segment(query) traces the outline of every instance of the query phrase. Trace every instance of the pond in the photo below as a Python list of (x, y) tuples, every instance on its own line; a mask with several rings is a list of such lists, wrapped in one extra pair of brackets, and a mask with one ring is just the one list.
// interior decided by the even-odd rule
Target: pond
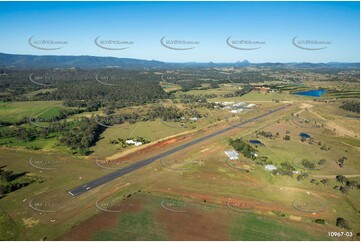
[(300, 133), (299, 136), (305, 138), (311, 138), (311, 136), (306, 133)]
[(299, 92), (293, 93), (297, 95), (308, 96), (315, 97), (319, 97), (327, 93), (327, 90), (323, 89), (318, 89), (316, 90), (312, 90)]
[(250, 143), (254, 144), (263, 145), (263, 143), (261, 141), (257, 140), (249, 140)]

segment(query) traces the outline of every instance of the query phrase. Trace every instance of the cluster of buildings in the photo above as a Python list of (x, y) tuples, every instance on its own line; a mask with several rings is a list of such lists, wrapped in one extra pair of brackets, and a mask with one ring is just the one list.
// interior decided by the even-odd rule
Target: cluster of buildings
[(221, 105), (223, 109), (228, 110), (232, 113), (239, 113), (246, 109), (250, 109), (256, 106), (256, 104), (248, 104), (244, 102), (215, 102), (216, 104)]
[[(237, 160), (239, 159), (239, 155), (237, 151), (233, 150), (227, 150), (229, 151), (224, 151), (224, 153), (228, 156), (229, 160)], [(273, 165), (265, 165), (265, 169), (268, 171), (278, 170), (277, 169), (277, 167)], [(258, 154), (254, 153), (251, 154), (255, 157), (258, 157)]]

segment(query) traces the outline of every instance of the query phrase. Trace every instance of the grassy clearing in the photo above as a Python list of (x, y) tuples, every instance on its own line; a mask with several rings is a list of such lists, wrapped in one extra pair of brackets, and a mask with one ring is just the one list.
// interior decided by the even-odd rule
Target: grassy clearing
[(4, 210), (0, 208), (0, 236), (1, 240), (7, 241), (16, 240), (18, 233), (18, 228), (14, 221), (12, 219)]
[(251, 92), (244, 95), (243, 96), (226, 98), (222, 97), (213, 98), (209, 99), (210, 101), (214, 102), (218, 102), (235, 101), (233, 102), (242, 101), (250, 101), (248, 102), (257, 101), (271, 101), (276, 100), (285, 101), (289, 101), (296, 98), (286, 92), (280, 93), (276, 92), (272, 93), (268, 93), (253, 91), (251, 91)]
[[(188, 148), (182, 152), (164, 158), (171, 161), (203, 161), (196, 165), (182, 165), (186, 170), (173, 170), (163, 166), (159, 161), (86, 193), (81, 196), (73, 198), (67, 193), (68, 189), (82, 184), (110, 172), (97, 166), (91, 156), (85, 159), (47, 152), (32, 152), (0, 150), (0, 165), (5, 165), (10, 169), (18, 172), (29, 171), (31, 175), (37, 175), (44, 178), (45, 182), (32, 184), (11, 194), (0, 200), (0, 206), (13, 218), (19, 233), (18, 239), (37, 240), (46, 237), (51, 240), (58, 238), (75, 226), (100, 212), (94, 205), (100, 197), (112, 192), (121, 198), (138, 190), (162, 193), (164, 197), (175, 200), (203, 202), (220, 207), (221, 212), (204, 215), (195, 205), (193, 217), (188, 214), (187, 227), (193, 227), (199, 217), (204, 216), (205, 220), (201, 220), (198, 224), (208, 226), (214, 219), (224, 221), (231, 240), (328, 240), (327, 231), (340, 231), (335, 225), (335, 218), (340, 217), (346, 218), (350, 224), (353, 232), (358, 232), (359, 224), (359, 214), (354, 210), (359, 208), (359, 190), (351, 191), (346, 197), (332, 189), (337, 184), (333, 179), (328, 187), (312, 184), (307, 180), (299, 182), (293, 177), (273, 175), (260, 166), (254, 165), (255, 169), (248, 173), (227, 166), (224, 150), (229, 149), (228, 142), (229, 137), (243, 137), (247, 140), (255, 138), (253, 132), (259, 129), (280, 133), (280, 137), (274, 140), (258, 137), (266, 146), (258, 148), (260, 153), (268, 156), (276, 165), (283, 161), (291, 161), (298, 157), (312, 160), (327, 159), (326, 165), (320, 170), (311, 172), (310, 176), (318, 175), (353, 174), (359, 172), (359, 140), (351, 137), (338, 136), (334, 131), (325, 128), (315, 129), (302, 128), (286, 120), (291, 118), (290, 113), (300, 108), (295, 104), (291, 108), (268, 117), (265, 121), (259, 122), (262, 128), (250, 127), (235, 129), (226, 134)], [(178, 218), (173, 220), (160, 220), (158, 211), (162, 211), (159, 202), (162, 197), (150, 196), (138, 210), (120, 214), (113, 228), (98, 229), (91, 239), (98, 240), (165, 240), (169, 238), (166, 223), (178, 229)], [(141, 136), (150, 141), (164, 138), (188, 130), (184, 128), (173, 128), (165, 125), (159, 120), (150, 122), (116, 125), (106, 130), (97, 144), (93, 155), (98, 156), (117, 151), (118, 146), (109, 144), (109, 139), (123, 138)], [(315, 215), (296, 210), (292, 206), (293, 199), (302, 199), (327, 201), (327, 211)], [(259, 206), (256, 214), (246, 214), (230, 211), (223, 207), (224, 201), (229, 198), (250, 202)], [(27, 204), (31, 198), (36, 202), (56, 202), (62, 211), (57, 213), (40, 213), (30, 209)], [(299, 132), (305, 132), (333, 147), (330, 151), (321, 151), (319, 146), (307, 144), (300, 141)], [(34, 160), (51, 161), (66, 161), (58, 164), (56, 170), (48, 171), (40, 170), (30, 166), (28, 161), (31, 156)], [(272, 94), (248, 93), (243, 99), (273, 100)], [(209, 124), (219, 117), (223, 120), (229, 114), (213, 110), (214, 117), (208, 119), (202, 124)], [(346, 152), (348, 159), (345, 167), (339, 168), (334, 161)], [(250, 118), (266, 111), (256, 108), (252, 113), (244, 113), (241, 117)], [(311, 221), (315, 218), (327, 219), (328, 225), (317, 225)], [(264, 109), (273, 109), (277, 105), (271, 101), (261, 104)], [(266, 212), (274, 210), (287, 214), (286, 219)], [(39, 145), (46, 147), (53, 145), (49, 140), (39, 140)], [(286, 130), (290, 130), (291, 141), (283, 141)], [(317, 111), (322, 115), (331, 115), (324, 111), (321, 106)], [(11, 222), (5, 222), (11, 231)], [(205, 232), (201, 226), (197, 233)], [(0, 226), (3, 217), (0, 213)], [(314, 107), (322, 104), (315, 102)], [(3, 106), (4, 110), (12, 108)], [(214, 233), (219, 232), (213, 228)], [(285, 91), (282, 95), (288, 95)], [(136, 159), (142, 159), (141, 155)], [(333, 120), (338, 123), (338, 119)]]
[(145, 211), (133, 214), (129, 214), (125, 213), (124, 215), (119, 217), (118, 226), (110, 230), (102, 231), (98, 231), (92, 238), (92, 240), (103, 240), (109, 241), (122, 240), (132, 241), (147, 240), (157, 241), (161, 240), (165, 240), (163, 236), (159, 235), (156, 231), (160, 229), (157, 226), (154, 222), (152, 214)]
[(326, 235), (322, 236), (318, 236), (305, 231), (306, 227), (299, 227), (291, 226), (285, 223), (278, 221), (278, 219), (272, 218), (265, 216), (260, 216), (255, 214), (247, 213), (249, 214), (243, 213), (236, 220), (230, 231), (231, 236), (231, 240), (257, 240), (259, 241), (268, 240), (326, 240), (330, 239)]
[(35, 91), (29, 92), (25, 95), (30, 98), (31, 98), (40, 93), (51, 92), (53, 92), (57, 90), (56, 88), (48, 88), (44, 89), (40, 89)]
[(35, 114), (35, 115), (43, 112), (46, 111), (54, 106), (60, 106), (62, 102), (58, 101), (31, 101), (29, 102), (14, 102), (0, 103), (0, 121), (8, 122), (12, 122), (21, 120), (22, 118), (30, 116)]
[(109, 140), (114, 140), (120, 138), (126, 139), (131, 138), (142, 137), (149, 141), (159, 140), (169, 136), (184, 132), (190, 129), (180, 127), (178, 128), (168, 126), (163, 123), (158, 119), (154, 121), (140, 122), (133, 124), (127, 123), (116, 125), (106, 129), (106, 130), (101, 136), (101, 140), (97, 142), (96, 146), (94, 148), (94, 156), (114, 153), (122, 149), (120, 145), (109, 144)]

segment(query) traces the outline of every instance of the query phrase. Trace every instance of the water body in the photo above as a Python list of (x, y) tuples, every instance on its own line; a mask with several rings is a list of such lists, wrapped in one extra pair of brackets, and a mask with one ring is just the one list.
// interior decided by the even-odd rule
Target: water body
[(257, 140), (249, 140), (250, 143), (255, 144), (262, 145), (263, 143), (261, 141)]
[(311, 138), (311, 136), (306, 133), (300, 133), (299, 136), (305, 138)]
[(296, 95), (308, 96), (315, 97), (319, 97), (327, 93), (327, 90), (323, 89), (318, 89), (316, 90), (312, 90), (299, 92), (293, 93)]

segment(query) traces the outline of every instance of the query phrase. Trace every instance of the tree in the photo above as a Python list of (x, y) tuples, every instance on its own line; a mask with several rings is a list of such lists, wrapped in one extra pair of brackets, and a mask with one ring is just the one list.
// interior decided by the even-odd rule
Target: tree
[(296, 181), (300, 181), (308, 177), (308, 173), (301, 173), (303, 174), (299, 174), (296, 179), (298, 180)]
[(337, 175), (336, 178), (337, 181), (343, 184), (346, 184), (347, 180), (347, 178), (345, 176), (341, 175)]
[(338, 160), (336, 163), (338, 163), (339, 167), (341, 167), (341, 169), (344, 165), (347, 159), (347, 157), (343, 156), (339, 159)]
[(315, 166), (314, 162), (310, 161), (306, 159), (303, 159), (301, 162), (301, 163), (304, 167), (308, 169), (313, 169), (311, 170), (315, 169), (316, 166)]
[(348, 223), (344, 218), (340, 217), (339, 216), (336, 220), (336, 226), (344, 229), (350, 229)]
[(323, 219), (315, 219), (314, 222), (320, 224), (326, 224), (326, 221)]
[(324, 186), (328, 186), (329, 184), (329, 180), (327, 179), (323, 179), (320, 181)]

